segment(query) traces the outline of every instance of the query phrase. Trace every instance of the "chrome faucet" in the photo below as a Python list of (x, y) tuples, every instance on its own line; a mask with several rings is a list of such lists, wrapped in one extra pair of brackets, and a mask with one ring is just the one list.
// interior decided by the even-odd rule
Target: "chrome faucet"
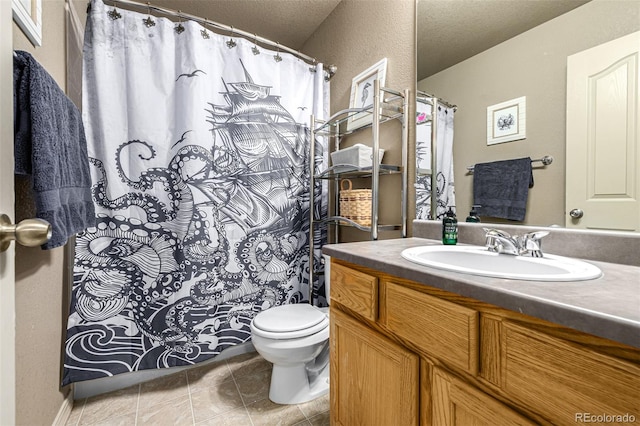
[(512, 236), (506, 232), (497, 229), (487, 228), (482, 228), (485, 232), (486, 244), (488, 251), (519, 256), (543, 257), (541, 246), (541, 240), (544, 236), (548, 235), (548, 231), (540, 231), (528, 233), (521, 236)]
[(486, 243), (485, 244), (488, 250), (492, 252), (502, 253), (515, 255), (519, 255), (518, 243), (517, 239), (511, 236), (506, 232), (500, 230), (487, 228), (483, 228), (485, 232)]
[(543, 253), (541, 249), (541, 239), (550, 233), (546, 231), (538, 231), (525, 234), (520, 238), (521, 244), (521, 255), (529, 256), (534, 257), (543, 257)]

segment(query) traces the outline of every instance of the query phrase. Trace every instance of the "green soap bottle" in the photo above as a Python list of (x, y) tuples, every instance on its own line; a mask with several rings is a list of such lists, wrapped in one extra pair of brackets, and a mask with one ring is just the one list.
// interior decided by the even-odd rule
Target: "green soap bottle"
[(443, 244), (448, 245), (453, 245), (457, 244), (458, 234), (457, 219), (451, 207), (446, 213), (443, 219), (442, 236), (442, 240)]
[(480, 219), (476, 210), (476, 207), (482, 207), (479, 205), (473, 205), (468, 217), (466, 218), (466, 222), (470, 222), (479, 223), (480, 221)]

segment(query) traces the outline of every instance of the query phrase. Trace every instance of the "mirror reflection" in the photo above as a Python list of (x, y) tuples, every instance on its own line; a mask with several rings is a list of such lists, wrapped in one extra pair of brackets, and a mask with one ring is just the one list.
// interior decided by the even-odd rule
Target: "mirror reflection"
[[(474, 204), (474, 174), (468, 170), (478, 164), (525, 158), (540, 159), (546, 156), (554, 157), (552, 164), (532, 163), (533, 184), (528, 192), (523, 220), (511, 220), (480, 214), (482, 222), (504, 222), (516, 224), (630, 231), (640, 231), (640, 208), (639, 204), (640, 174), (633, 172), (638, 169), (638, 131), (630, 132), (639, 123), (638, 110), (628, 106), (639, 104), (630, 81), (638, 79), (638, 70), (622, 60), (640, 56), (633, 34), (640, 31), (640, 6), (635, 1), (603, 1), (519, 2), (514, 13), (539, 20), (529, 27), (509, 25), (509, 18), (498, 11), (505, 2), (491, 2), (418, 0), (418, 91), (438, 97), (450, 105), (456, 105), (453, 144), (453, 177), (434, 184), (444, 194), (454, 194), (444, 199), (435, 198), (436, 205), (455, 205), (459, 221), (465, 219)], [(416, 216), (436, 218), (439, 210), (432, 212), (431, 199), (420, 190), (431, 191), (431, 168), (439, 173), (445, 167), (439, 155), (426, 154), (419, 140), (426, 125), (417, 123)], [(500, 134), (491, 134), (491, 128), (498, 125), (501, 111), (507, 119), (511, 114), (515, 123), (527, 126), (525, 136), (504, 141)], [(503, 31), (484, 18), (493, 14), (504, 20), (506, 40), (485, 40), (481, 31), (492, 36)], [(617, 92), (611, 88), (621, 88), (605, 107), (597, 108), (596, 97)], [(468, 50), (460, 53), (456, 47), (459, 39), (467, 40)], [(595, 63), (595, 58), (607, 56), (606, 61), (586, 69), (581, 65)], [(502, 108), (503, 103), (524, 98), (524, 103)], [(590, 104), (597, 114), (581, 116), (579, 112), (587, 109)], [(617, 44), (619, 40), (631, 39), (631, 50)], [(616, 54), (605, 55), (595, 50), (598, 46)], [(420, 120), (421, 102), (418, 96), (416, 119)], [(546, 11), (536, 14), (533, 10), (537, 4)], [(481, 30), (472, 28), (473, 22), (482, 22)], [(472, 43), (469, 36), (489, 44)], [(574, 217), (577, 209), (583, 213), (581, 217)], [(575, 200), (574, 194), (580, 194), (582, 199)], [(531, 8), (524, 14), (521, 8)], [(615, 198), (618, 204), (608, 203)], [(605, 131), (593, 131), (596, 127)]]
[(416, 98), (416, 179), (415, 183), (416, 197), (416, 219), (428, 219), (432, 218), (441, 219), (450, 208), (454, 210), (456, 206), (454, 180), (453, 147), (455, 114), (457, 107), (442, 99), (437, 98), (425, 92), (418, 91)]

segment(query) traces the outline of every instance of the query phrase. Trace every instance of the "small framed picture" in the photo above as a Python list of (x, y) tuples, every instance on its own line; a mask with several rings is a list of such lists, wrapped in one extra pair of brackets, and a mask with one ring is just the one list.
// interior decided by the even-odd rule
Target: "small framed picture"
[(524, 139), (526, 138), (526, 97), (521, 97), (487, 107), (487, 145), (490, 145)]
[[(384, 86), (385, 82), (387, 65), (387, 59), (384, 58), (353, 78), (352, 83), (349, 108), (365, 108), (370, 107), (373, 103), (373, 98), (374, 80), (379, 80), (380, 86)], [(347, 130), (350, 131), (372, 123), (372, 115), (370, 111), (360, 113), (351, 115), (347, 121)]]
[(42, 46), (42, 0), (12, 0), (13, 17), (18, 25), (34, 46)]

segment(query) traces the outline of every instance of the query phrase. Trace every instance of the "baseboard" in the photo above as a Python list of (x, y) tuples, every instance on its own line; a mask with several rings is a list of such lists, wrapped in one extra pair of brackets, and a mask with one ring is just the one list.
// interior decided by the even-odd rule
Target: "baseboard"
[(52, 426), (65, 426), (70, 416), (73, 406), (73, 393), (71, 390), (63, 401), (57, 415), (52, 424)]

